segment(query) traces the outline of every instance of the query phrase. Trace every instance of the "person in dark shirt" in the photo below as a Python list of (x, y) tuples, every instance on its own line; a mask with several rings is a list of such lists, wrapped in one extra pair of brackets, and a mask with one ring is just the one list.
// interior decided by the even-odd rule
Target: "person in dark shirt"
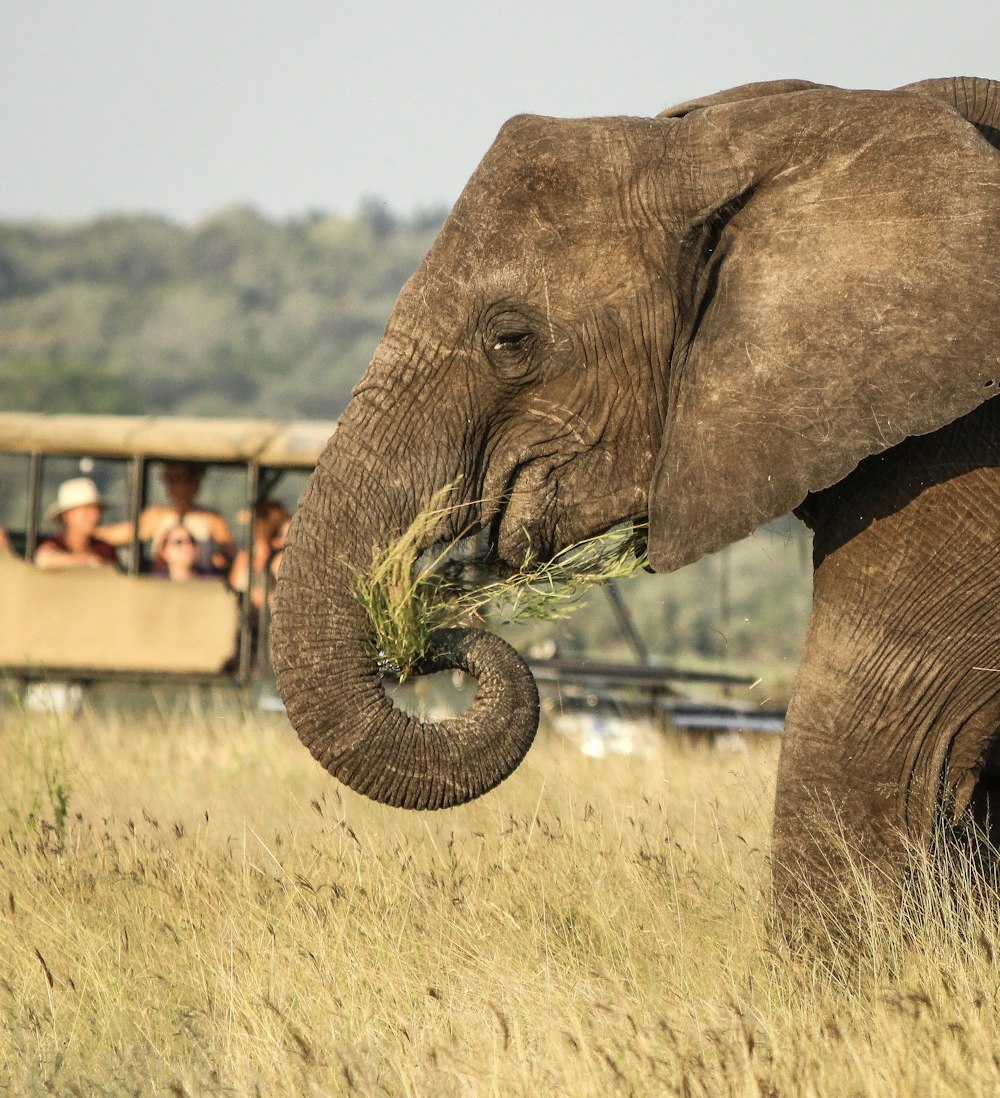
[(37, 547), (34, 559), (39, 568), (50, 570), (84, 567), (118, 566), (115, 548), (94, 535), (106, 502), (101, 496), (94, 482), (88, 478), (80, 477), (65, 481), (59, 486), (56, 503), (49, 509), (48, 518), (59, 521), (61, 528), (59, 533), (43, 540)]
[[(252, 538), (252, 547), (254, 574), (254, 589), (252, 593), (252, 604), (258, 611), (262, 608), (266, 592), (273, 594), (274, 580), (277, 573), (276, 558), (280, 564), (280, 555), (284, 547), (284, 535), (292, 517), (281, 503), (273, 499), (265, 499), (256, 505)], [(246, 549), (241, 549), (236, 555), (229, 573), (229, 583), (233, 590), (241, 593), (247, 590), (250, 556)]]

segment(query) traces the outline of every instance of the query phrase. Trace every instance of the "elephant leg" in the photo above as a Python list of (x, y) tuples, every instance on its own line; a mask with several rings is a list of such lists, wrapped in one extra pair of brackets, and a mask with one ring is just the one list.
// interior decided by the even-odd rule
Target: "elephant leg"
[(996, 555), (1000, 538), (999, 416), (987, 406), (949, 427), (866, 461), (846, 481), (808, 500), (802, 511), (815, 533), (814, 606), (799, 676), (789, 709), (778, 776), (774, 836), (774, 894), (781, 915), (815, 909), (817, 897), (837, 911), (850, 888), (852, 861), (873, 871), (882, 888), (897, 889), (905, 877), (909, 844), (926, 844), (939, 820), (976, 821), (997, 830), (1000, 808), (1000, 578)]

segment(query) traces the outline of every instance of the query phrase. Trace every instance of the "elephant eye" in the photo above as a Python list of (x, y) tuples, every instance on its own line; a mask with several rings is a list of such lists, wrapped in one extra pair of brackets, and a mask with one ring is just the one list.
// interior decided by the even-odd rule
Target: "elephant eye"
[(482, 345), (497, 376), (513, 380), (527, 377), (536, 367), (536, 353), (538, 349), (537, 326), (520, 310), (507, 309), (502, 312), (498, 311), (486, 318), (482, 334)]
[(496, 335), (493, 345), (493, 349), (499, 351), (515, 349), (519, 349), (526, 343), (530, 336), (530, 333), (524, 332), (509, 332)]

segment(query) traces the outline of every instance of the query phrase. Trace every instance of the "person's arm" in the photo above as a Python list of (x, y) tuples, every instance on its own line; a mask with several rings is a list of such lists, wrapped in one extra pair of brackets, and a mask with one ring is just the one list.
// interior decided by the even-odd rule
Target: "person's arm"
[(229, 571), (229, 584), (234, 591), (241, 592), (246, 591), (248, 576), (248, 553), (242, 549), (237, 552)]
[(220, 514), (212, 513), (210, 523), (211, 536), (217, 551), (213, 558), (213, 565), (223, 571), (227, 570), (236, 553), (235, 539), (225, 518)]
[(95, 536), (111, 545), (120, 546), (128, 544), (132, 535), (132, 524), (126, 520), (117, 523), (100, 525), (95, 529)]
[(73, 566), (72, 555), (50, 539), (40, 542), (36, 549), (34, 557), (34, 562), (38, 568), (45, 570), (57, 570)]
[[(133, 526), (130, 521), (124, 520), (117, 523), (102, 525), (97, 528), (94, 536), (116, 547), (130, 544), (132, 537)], [(139, 519), (139, 541), (143, 542), (152, 539), (164, 509), (157, 506), (145, 508), (141, 513)]]
[(42, 542), (38, 547), (35, 554), (34, 561), (37, 567), (44, 570), (61, 570), (84, 567), (101, 567), (108, 566), (113, 562), (103, 559), (100, 555), (89, 549), (84, 554), (77, 554), (67, 549), (62, 548), (58, 543), (51, 539)]

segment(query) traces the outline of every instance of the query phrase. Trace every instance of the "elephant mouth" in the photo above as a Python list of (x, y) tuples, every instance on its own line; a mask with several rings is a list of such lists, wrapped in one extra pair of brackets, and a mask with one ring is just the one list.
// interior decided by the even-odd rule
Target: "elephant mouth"
[(493, 578), (502, 576), (502, 566), (495, 554), (494, 545), (495, 532), (491, 524), (470, 531), (457, 538), (438, 541), (426, 547), (415, 561), (413, 568), (414, 579), (428, 578), (432, 575), (445, 578), (461, 588), (466, 589), (477, 586)]
[(423, 549), (413, 566), (413, 579), (418, 580), (427, 578), (444, 579), (453, 587), (466, 592), (496, 580), (503, 581), (523, 573), (528, 564), (547, 560), (548, 547), (540, 537), (525, 525), (518, 525), (512, 538), (506, 519), (506, 507), (501, 507), (488, 523), (464, 534), (456, 539), (438, 541)]
[(505, 578), (524, 571), (532, 565), (550, 560), (559, 549), (556, 527), (556, 486), (550, 461), (536, 461), (519, 462), (511, 472), (499, 507), (489, 523), (489, 554), (487, 563), (495, 575)]
[(524, 572), (529, 567), (549, 560), (558, 550), (554, 531), (544, 517), (553, 511), (555, 491), (531, 462), (522, 462), (514, 466), (504, 479), (505, 485), (502, 491), (492, 496), (494, 502), (480, 513), (481, 523), (463, 530), (453, 531), (423, 548), (413, 566), (413, 579), (444, 579), (458, 589), (469, 590), (495, 580), (504, 581)]

